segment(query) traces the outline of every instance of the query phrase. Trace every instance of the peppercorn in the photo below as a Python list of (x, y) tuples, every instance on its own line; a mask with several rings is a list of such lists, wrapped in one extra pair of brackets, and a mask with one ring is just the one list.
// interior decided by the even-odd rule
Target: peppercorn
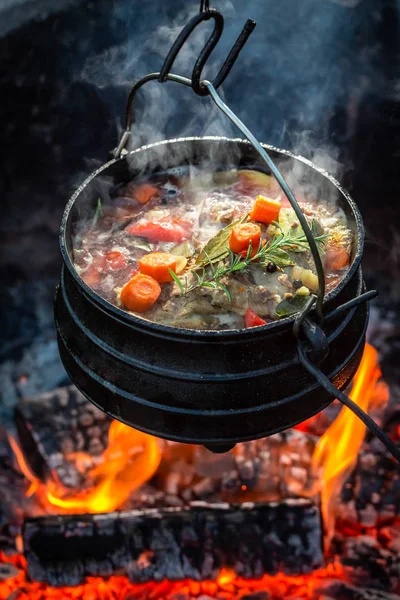
[(277, 269), (277, 267), (275, 263), (271, 262), (270, 261), (267, 265), (266, 269), (268, 273), (274, 273)]
[(293, 280), (292, 285), (295, 290), (299, 289), (303, 286), (303, 282), (300, 280)]

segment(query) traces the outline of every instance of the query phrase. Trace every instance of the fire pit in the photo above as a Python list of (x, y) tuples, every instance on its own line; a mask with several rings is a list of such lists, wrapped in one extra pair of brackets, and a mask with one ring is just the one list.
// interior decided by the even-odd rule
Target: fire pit
[[(104, 598), (108, 600), (131, 598), (201, 598), (249, 599), (290, 597), (318, 600), (322, 597), (396, 600), (398, 591), (400, 563), (398, 552), (399, 474), (392, 459), (373, 449), (374, 442), (364, 442), (365, 426), (346, 408), (340, 409), (335, 405), (294, 429), (261, 440), (239, 444), (229, 454), (217, 455), (199, 447), (158, 440), (106, 417), (71, 386), (46, 395), (23, 399), (17, 407), (18, 442), (10, 436), (13, 458), (3, 437), (0, 478), (9, 480), (2, 504), (2, 538), (9, 548), (2, 555), (0, 598)], [(352, 399), (380, 419), (388, 400), (388, 390), (380, 378), (376, 351), (368, 345), (351, 393)], [(14, 465), (14, 476), (6, 463)]]

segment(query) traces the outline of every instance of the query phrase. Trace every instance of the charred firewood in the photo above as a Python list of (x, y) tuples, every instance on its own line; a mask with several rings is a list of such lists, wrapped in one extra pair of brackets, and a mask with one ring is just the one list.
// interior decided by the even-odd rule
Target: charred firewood
[(259, 578), (265, 573), (274, 574), (281, 571), (287, 574), (309, 573), (323, 564), (321, 521), (319, 508), (308, 500), (294, 499), (280, 503), (234, 506), (226, 504), (210, 505), (198, 502), (184, 508), (157, 509), (93, 515), (68, 515), (27, 519), (24, 525), (23, 536), (29, 576), (33, 580), (55, 585), (77, 585), (88, 576), (108, 576), (115, 572), (127, 574), (132, 582), (160, 581), (166, 578), (173, 581), (189, 578), (197, 581), (216, 578), (221, 567), (231, 567), (243, 578)]
[(74, 462), (68, 458), (79, 452), (84, 452), (94, 457), (101, 455), (107, 444), (107, 436), (109, 427), (112, 420), (88, 401), (74, 386), (69, 386), (30, 398), (23, 398), (18, 404), (15, 415), (19, 441), (32, 470), (36, 476), (43, 480), (55, 473), (60, 482), (67, 488), (80, 488), (85, 487), (85, 477), (76, 467)]
[(1, 427), (0, 429), (0, 488), (1, 492), (0, 497), (0, 549), (4, 551), (16, 552), (16, 536), (20, 533), (23, 520), (22, 514), (22, 510), (26, 508), (27, 501), (26, 494), (29, 484), (16, 467), (14, 457), (5, 432)]
[(342, 490), (339, 513), (342, 520), (360, 525), (364, 527), (375, 527), (383, 522), (399, 517), (400, 513), (400, 467), (385, 450), (380, 446), (378, 441), (372, 440), (369, 444), (365, 444), (365, 449), (361, 452), (356, 466), (349, 479), (344, 486)]
[[(182, 498), (185, 503), (195, 500), (238, 502), (249, 501), (273, 501), (301, 495), (302, 491), (309, 483), (311, 459), (315, 444), (315, 438), (301, 431), (291, 430), (264, 439), (238, 444), (233, 452), (222, 455), (216, 455), (201, 447), (164, 442), (163, 457), (156, 480), (158, 487), (169, 495)], [(30, 398), (21, 399), (16, 411), (16, 419), (20, 442), (26, 458), (35, 474), (43, 480), (54, 474), (66, 488), (81, 489), (92, 484), (77, 467), (72, 457), (80, 452), (84, 452), (96, 459), (103, 451), (107, 443), (108, 430), (112, 420), (94, 406), (72, 386)], [(136, 508), (136, 502), (132, 501), (126, 508)]]

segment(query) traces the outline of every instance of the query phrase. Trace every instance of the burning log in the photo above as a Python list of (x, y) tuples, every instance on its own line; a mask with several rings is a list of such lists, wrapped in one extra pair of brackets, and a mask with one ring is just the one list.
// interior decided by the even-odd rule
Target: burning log
[(23, 535), (29, 578), (56, 586), (77, 585), (88, 576), (108, 576), (116, 572), (126, 573), (132, 582), (193, 579), (199, 581), (216, 578), (222, 567), (230, 567), (242, 578), (259, 578), (264, 574), (274, 574), (280, 571), (288, 575), (309, 573), (323, 564), (321, 519), (319, 509), (310, 500), (292, 499), (283, 502), (255, 505), (249, 503), (239, 506), (220, 504), (193, 503), (187, 508), (154, 509), (94, 515), (66, 515), (25, 519)]
[[(233, 452), (218, 456), (200, 446), (193, 446), (170, 442), (163, 442), (162, 461), (156, 477), (156, 485), (176, 500), (175, 504), (179, 504), (179, 496), (185, 504), (195, 500), (222, 501), (233, 503), (248, 501), (269, 502), (302, 495), (302, 491), (310, 484), (311, 460), (315, 445), (315, 438), (302, 431), (289, 430), (264, 439), (238, 444)], [(53, 392), (21, 400), (16, 411), (16, 419), (20, 442), (26, 459), (35, 475), (42, 480), (55, 476), (66, 489), (79, 491), (92, 487), (94, 482), (89, 477), (89, 469), (95, 465), (107, 444), (107, 436), (112, 420), (94, 406), (74, 387), (59, 388)], [(122, 508), (127, 510), (139, 507), (133, 496)], [(82, 461), (75, 460), (83, 453), (90, 459), (86, 470), (82, 469)]]
[(110, 424), (113, 420), (93, 405), (73, 386), (56, 389), (48, 393), (20, 400), (15, 414), (18, 435), (22, 449), (34, 474), (41, 480), (46, 479), (54, 473), (64, 487), (76, 489), (84, 487), (86, 483), (84, 473), (78, 470), (74, 461), (68, 458), (83, 451), (95, 458), (101, 455), (107, 444), (107, 437)]

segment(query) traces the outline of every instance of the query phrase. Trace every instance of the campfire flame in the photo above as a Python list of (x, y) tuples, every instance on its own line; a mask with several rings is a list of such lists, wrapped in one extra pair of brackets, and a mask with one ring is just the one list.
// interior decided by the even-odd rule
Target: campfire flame
[[(289, 597), (313, 600), (323, 594), (324, 586), (333, 580), (349, 581), (349, 575), (344, 567), (336, 561), (330, 562), (326, 568), (316, 570), (312, 573), (296, 577), (279, 573), (273, 576), (265, 575), (256, 581), (239, 578), (233, 569), (222, 567), (215, 581), (199, 581), (186, 580), (175, 582), (167, 580), (142, 584), (131, 583), (126, 576), (116, 575), (105, 580), (99, 577), (89, 577), (82, 586), (53, 588), (43, 583), (31, 582), (27, 580), (25, 559), (21, 554), (8, 557), (0, 552), (0, 563), (7, 563), (15, 567), (17, 574), (0, 583), (0, 599), (9, 598), (40, 600), (121, 600), (130, 597), (140, 600), (161, 600), (181, 595), (193, 598), (205, 596), (235, 600), (241, 597), (267, 591), (271, 600)], [(151, 478), (158, 468), (161, 458), (161, 453), (158, 440), (115, 421), (110, 426), (107, 448), (99, 460), (84, 452), (75, 453), (68, 456), (80, 471), (91, 478), (93, 485), (90, 489), (71, 495), (53, 475), (53, 479), (43, 483), (32, 473), (22, 452), (14, 438), (10, 437), (10, 442), (22, 472), (31, 484), (25, 495), (33, 495), (56, 506), (59, 512), (78, 513), (90, 513), (107, 512), (118, 509), (135, 489)], [(335, 510), (338, 496), (345, 480), (357, 459), (365, 434), (365, 425), (348, 409), (343, 407), (339, 415), (322, 436), (316, 446), (312, 463), (314, 473), (318, 479), (317, 488), (310, 490), (310, 495), (321, 493), (324, 519), (328, 529), (328, 538), (334, 532)], [(360, 366), (354, 379), (350, 397), (365, 411), (388, 400), (388, 390), (384, 383), (378, 380), (381, 375), (377, 360), (377, 351), (367, 344)], [(307, 430), (307, 422), (300, 426)], [(246, 486), (242, 485), (242, 491), (247, 492)]]
[(161, 453), (157, 439), (151, 436), (131, 428), (118, 421), (112, 421), (109, 431), (107, 448), (95, 465), (92, 456), (84, 452), (75, 453), (67, 458), (73, 459), (78, 469), (86, 470), (88, 465), (93, 465), (86, 475), (93, 485), (90, 489), (76, 492), (72, 496), (58, 480), (55, 474), (47, 482), (43, 483), (31, 472), (15, 439), (10, 436), (10, 442), (22, 472), (31, 483), (26, 495), (35, 493), (63, 512), (77, 514), (110, 512), (116, 510), (127, 500), (134, 490), (150, 479), (157, 469), (161, 459)]
[[(325, 525), (329, 534), (333, 532), (335, 517), (336, 500), (345, 480), (355, 463), (365, 435), (366, 427), (352, 411), (346, 407), (342, 407), (339, 415), (328, 428), (318, 441), (313, 457), (313, 468), (319, 477), (318, 485), (321, 491), (322, 507)], [(366, 344), (362, 360), (355, 376), (349, 397), (358, 405), (367, 412), (379, 378), (381, 374), (378, 364), (378, 353), (371, 345)]]

